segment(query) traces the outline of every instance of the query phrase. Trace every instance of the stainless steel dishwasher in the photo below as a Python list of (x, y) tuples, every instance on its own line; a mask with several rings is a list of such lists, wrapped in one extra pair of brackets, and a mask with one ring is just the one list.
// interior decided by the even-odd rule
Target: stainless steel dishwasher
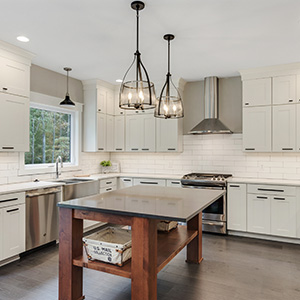
[(55, 187), (51, 188), (47, 188), (28, 191), (26, 194), (26, 251), (58, 239), (59, 228), (58, 227), (59, 223), (57, 203), (61, 201), (61, 187)]

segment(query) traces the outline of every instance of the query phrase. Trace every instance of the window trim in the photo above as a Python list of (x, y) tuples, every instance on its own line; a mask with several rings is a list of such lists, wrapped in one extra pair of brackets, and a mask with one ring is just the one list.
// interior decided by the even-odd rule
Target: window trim
[[(50, 96), (34, 92), (30, 92), (30, 107), (65, 113), (71, 113), (73, 122), (71, 124), (71, 141), (74, 140), (71, 143), (71, 162), (64, 164), (61, 172), (66, 172), (78, 170), (81, 170), (80, 166), (81, 138), (82, 110), (83, 104), (75, 102), (76, 106), (73, 108), (62, 107), (58, 104), (62, 101), (60, 98)], [(50, 174), (53, 174), (55, 171), (55, 163), (39, 164), (35, 164), (25, 165), (25, 153), (20, 151), (19, 158), (19, 170), (18, 175)]]

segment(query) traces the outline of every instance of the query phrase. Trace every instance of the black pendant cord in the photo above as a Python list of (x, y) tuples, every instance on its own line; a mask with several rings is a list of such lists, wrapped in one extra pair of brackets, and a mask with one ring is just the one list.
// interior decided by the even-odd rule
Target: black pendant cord
[(69, 95), (69, 71), (67, 71), (67, 95)]

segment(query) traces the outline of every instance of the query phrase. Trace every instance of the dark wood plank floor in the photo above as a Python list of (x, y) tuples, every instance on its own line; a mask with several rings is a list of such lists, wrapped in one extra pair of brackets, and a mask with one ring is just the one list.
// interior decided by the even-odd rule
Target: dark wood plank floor
[[(158, 300), (180, 300), (184, 299), (195, 300), (275, 300), (300, 300), (300, 246), (287, 244), (234, 237), (226, 237), (211, 235), (204, 235), (204, 260), (200, 266), (185, 264), (185, 249), (168, 265), (158, 274)], [(0, 268), (0, 300), (36, 299), (47, 300), (57, 299), (58, 278), (58, 246), (54, 245), (25, 257), (19, 261)], [(128, 279), (85, 269), (84, 274), (84, 292), (87, 300), (130, 300), (130, 280)]]

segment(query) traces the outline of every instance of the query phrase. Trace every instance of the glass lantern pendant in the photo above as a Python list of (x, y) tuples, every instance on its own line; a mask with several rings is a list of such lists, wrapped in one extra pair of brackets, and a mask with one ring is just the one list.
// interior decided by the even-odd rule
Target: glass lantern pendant
[(171, 34), (166, 34), (163, 38), (168, 41), (168, 71), (166, 75), (166, 79), (159, 97), (157, 100), (154, 116), (158, 118), (163, 118), (167, 119), (176, 118), (182, 118), (184, 115), (183, 104), (182, 99), (178, 90), (172, 81), (171, 77), (170, 68), (170, 41), (176, 37)]
[[(145, 7), (144, 3), (140, 1), (135, 1), (130, 4), (132, 9), (136, 10), (137, 26), (137, 49), (134, 55), (134, 60), (125, 74), (120, 88), (119, 99), (119, 107), (123, 109), (140, 110), (150, 109), (155, 107), (155, 101), (156, 101), (154, 84), (150, 80), (146, 69), (143, 64), (141, 60), (141, 54), (139, 51), (139, 11)], [(128, 80), (129, 77), (132, 80)]]

